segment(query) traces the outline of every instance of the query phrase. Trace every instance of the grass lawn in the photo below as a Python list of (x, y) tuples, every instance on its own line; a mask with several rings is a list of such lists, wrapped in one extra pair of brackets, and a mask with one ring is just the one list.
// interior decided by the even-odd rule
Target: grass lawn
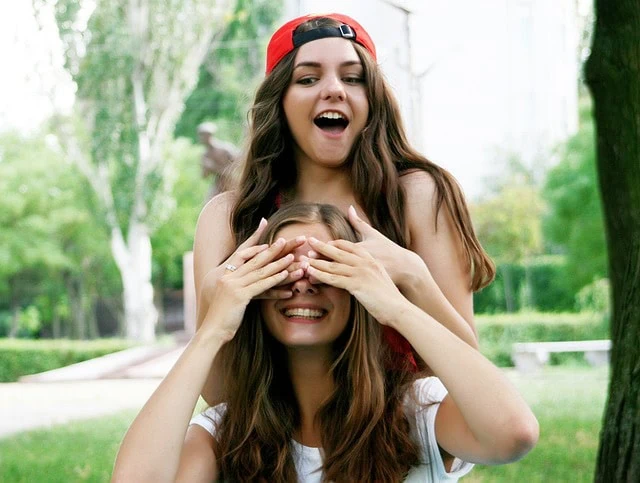
[[(575, 483), (592, 481), (602, 411), (604, 406), (608, 374), (606, 369), (593, 369), (586, 367), (554, 366), (535, 376), (523, 376), (510, 369), (509, 375), (531, 405), (541, 424), (541, 436), (537, 447), (520, 462), (500, 467), (476, 467), (463, 482), (568, 482)], [(119, 443), (136, 412), (128, 411), (112, 416), (60, 426), (52, 429), (27, 432), (0, 441), (0, 482), (40, 482), (55, 483), (83, 481), (108, 482)]]

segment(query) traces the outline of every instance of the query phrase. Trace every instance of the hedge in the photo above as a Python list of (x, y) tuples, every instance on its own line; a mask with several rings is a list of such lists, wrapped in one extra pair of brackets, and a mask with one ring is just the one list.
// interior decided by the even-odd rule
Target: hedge
[(507, 309), (505, 297), (505, 275), (508, 271), (514, 298), (514, 311), (522, 310), (526, 305), (531, 310), (543, 312), (575, 311), (575, 292), (572, 288), (570, 274), (567, 269), (565, 258), (561, 256), (549, 255), (535, 258), (528, 264), (530, 300), (525, 304), (525, 294), (527, 290), (525, 276), (525, 267), (521, 264), (512, 264), (506, 263), (498, 264), (495, 281), (484, 289), (474, 294), (474, 303), (475, 313), (484, 314), (505, 313)]
[[(516, 342), (543, 342), (605, 339), (609, 338), (608, 320), (599, 314), (583, 313), (576, 314), (572, 313), (556, 314), (546, 313), (519, 313), (476, 317), (481, 352), (495, 364), (502, 367), (509, 367), (514, 365), (511, 356), (512, 344)], [(565, 354), (551, 354), (550, 364), (556, 364), (583, 361), (583, 354), (563, 353)]]
[(122, 339), (99, 339), (88, 341), (64, 340), (37, 340), (0, 338), (0, 382), (15, 382), (22, 376), (55, 369), (132, 347), (133, 343)]

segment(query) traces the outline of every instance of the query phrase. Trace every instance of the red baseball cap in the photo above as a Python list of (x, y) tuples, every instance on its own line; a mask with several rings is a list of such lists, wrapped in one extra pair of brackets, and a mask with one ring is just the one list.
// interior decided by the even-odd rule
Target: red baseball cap
[[(309, 14), (294, 19), (286, 23), (275, 32), (271, 38), (267, 47), (266, 68), (266, 74), (270, 73), (277, 64), (293, 49), (313, 40), (330, 37), (342, 37), (360, 43), (376, 60), (376, 51), (374, 43), (364, 28), (350, 16), (334, 13), (327, 14)], [(299, 33), (294, 36), (294, 32), (298, 26), (314, 18), (330, 18), (342, 23), (341, 27), (321, 27)]]

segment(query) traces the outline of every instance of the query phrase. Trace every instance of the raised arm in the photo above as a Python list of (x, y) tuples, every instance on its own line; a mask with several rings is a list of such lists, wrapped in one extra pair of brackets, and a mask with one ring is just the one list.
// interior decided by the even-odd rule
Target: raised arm
[(361, 246), (345, 241), (325, 243), (310, 239), (311, 247), (331, 260), (308, 259), (308, 273), (321, 282), (347, 290), (358, 299), (380, 323), (391, 326), (402, 334), (441, 380), (449, 392), (439, 408), (436, 418), (436, 435), (439, 445), (446, 451), (467, 461), (488, 464), (505, 463), (520, 458), (534, 446), (538, 437), (538, 426), (536, 418), (517, 391), (500, 370), (478, 352), (401, 294), (382, 264)]
[[(266, 225), (265, 221), (258, 226), (255, 232), (234, 251), (235, 243), (230, 223), (230, 216), (235, 198), (234, 192), (225, 192), (213, 198), (203, 209), (197, 222), (194, 244), (194, 276), (197, 307), (196, 328), (200, 327), (210, 309), (210, 301), (205, 295), (213, 290), (220, 279), (226, 272), (226, 264), (241, 266), (246, 260), (243, 253), (252, 254), (250, 248), (256, 246), (259, 238)], [(211, 365), (211, 371), (205, 382), (202, 392), (202, 396), (208, 404), (213, 406), (221, 401), (221, 381), (219, 375), (218, 364), (215, 359)], [(273, 287), (256, 296), (260, 298), (286, 298), (292, 295), (290, 290), (282, 287)], [(304, 240), (294, 239), (287, 242), (282, 253), (288, 253), (304, 242)], [(293, 273), (298, 268), (296, 263), (287, 268)], [(281, 283), (286, 284), (293, 282), (294, 278), (290, 276)]]
[(207, 474), (198, 475), (198, 479), (212, 481), (217, 473), (212, 443), (202, 431), (192, 430), (185, 441), (188, 424), (214, 358), (224, 343), (232, 339), (241, 323), (246, 307), (252, 298), (278, 284), (288, 277), (302, 276), (302, 271), (291, 275), (287, 270), (294, 257), (289, 254), (282, 257), (285, 241), (281, 239), (270, 246), (262, 245), (240, 250), (236, 254), (248, 261), (233, 271), (227, 271), (212, 290), (204, 290), (202, 296), (207, 299), (209, 309), (203, 316), (202, 325), (174, 366), (144, 406), (126, 433), (117, 456), (112, 481), (121, 482), (148, 482), (176, 481), (179, 469), (192, 474), (194, 465)]
[(473, 299), (470, 287), (471, 273), (465, 262), (461, 241), (454, 231), (450, 215), (445, 208), (441, 208), (436, 221), (435, 200), (435, 183), (429, 175), (421, 170), (400, 177), (407, 198), (405, 219), (410, 231), (410, 249), (404, 249), (385, 237), (358, 216), (354, 211), (350, 209), (349, 218), (352, 224), (359, 232), (363, 240), (362, 244), (373, 257), (380, 261), (402, 293), (409, 300), (474, 348), (479, 347), (473, 316)]

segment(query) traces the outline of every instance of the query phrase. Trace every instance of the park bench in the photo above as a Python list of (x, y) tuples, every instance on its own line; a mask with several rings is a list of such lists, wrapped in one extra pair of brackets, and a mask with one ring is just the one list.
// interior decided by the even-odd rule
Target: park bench
[(550, 353), (583, 352), (587, 361), (593, 366), (600, 366), (608, 363), (611, 344), (611, 340), (587, 340), (583, 341), (541, 342), (514, 343), (512, 347), (512, 358), (518, 371), (525, 372), (535, 371), (544, 365), (549, 361)]

